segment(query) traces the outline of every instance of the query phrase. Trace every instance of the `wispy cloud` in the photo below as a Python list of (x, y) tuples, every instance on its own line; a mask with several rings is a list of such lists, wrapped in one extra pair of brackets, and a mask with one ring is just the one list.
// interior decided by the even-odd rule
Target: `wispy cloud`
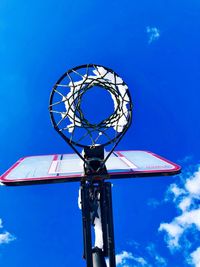
[(3, 222), (1, 218), (0, 219), (0, 228), (3, 228)]
[(128, 243), (132, 247), (131, 252), (124, 251), (116, 256), (120, 259), (117, 263), (117, 267), (167, 267), (168, 261), (158, 252), (159, 248), (154, 242), (150, 243), (146, 246), (140, 244), (134, 241)]
[(147, 203), (147, 205), (153, 208), (156, 208), (161, 204), (160, 201), (157, 200), (153, 198), (150, 198)]
[[(3, 244), (7, 244), (16, 239), (16, 237), (7, 231), (3, 231), (5, 232), (0, 233), (0, 245)], [(1, 218), (0, 219), (0, 227), (2, 230), (3, 226), (3, 222)]]
[(122, 251), (122, 253), (116, 255), (116, 262), (117, 266), (119, 266), (123, 264), (123, 265), (127, 263), (127, 260), (133, 259), (134, 258), (132, 254), (132, 253), (126, 251)]
[(167, 235), (165, 236), (165, 240), (167, 243), (169, 248), (172, 250), (175, 248), (179, 248), (179, 241), (180, 237), (183, 233), (184, 229), (175, 222), (173, 221), (170, 223), (162, 223), (159, 228), (159, 231), (166, 231)]
[(156, 27), (147, 26), (146, 29), (147, 34), (148, 38), (148, 43), (150, 44), (155, 41), (159, 39), (160, 35), (160, 32), (158, 28)]
[[(122, 252), (116, 255), (116, 266), (119, 267), (151, 267), (143, 257), (139, 256), (134, 256), (133, 253), (126, 251), (122, 251)], [(109, 267), (109, 263), (107, 260), (107, 266)]]
[(16, 239), (13, 235), (8, 232), (3, 232), (5, 233), (1, 233), (0, 236), (0, 244), (7, 244)]
[(148, 267), (146, 266), (150, 267), (150, 266), (147, 262), (143, 257), (134, 257), (133, 259), (137, 264), (138, 262), (139, 266)]
[(166, 267), (167, 265), (167, 260), (164, 258), (157, 252), (155, 244), (151, 243), (146, 247), (146, 250), (153, 260), (154, 264), (154, 266), (159, 266)]
[[(128, 260), (132, 260), (134, 258), (132, 253), (130, 252), (124, 251), (120, 252), (122, 253), (116, 254), (116, 266), (119, 267), (123, 266), (124, 267), (130, 267), (128, 263)], [(109, 262), (110, 261), (106, 260), (106, 263), (108, 267), (109, 267)]]

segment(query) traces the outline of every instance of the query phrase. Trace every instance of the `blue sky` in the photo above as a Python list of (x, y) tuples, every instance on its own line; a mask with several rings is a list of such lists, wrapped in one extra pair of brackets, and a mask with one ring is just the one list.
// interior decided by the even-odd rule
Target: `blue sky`
[[(152, 151), (182, 165), (183, 170), (182, 174), (174, 177), (164, 177), (122, 180), (113, 182), (113, 196), (116, 248), (118, 267), (136, 267), (140, 266), (157, 267), (165, 266), (169, 267), (200, 266), (200, 218), (199, 200), (200, 196), (199, 143), (200, 124), (199, 119), (199, 77), (200, 39), (199, 35), (200, 19), (200, 1), (171, 1), (144, 1), (92, 1), (86, 0), (62, 1), (6, 1), (2, 0), (0, 6), (0, 95), (1, 99), (0, 112), (0, 173), (2, 173), (20, 157), (31, 155), (55, 153), (70, 153), (70, 149), (51, 127), (48, 111), (48, 102), (51, 89), (58, 77), (67, 70), (78, 65), (89, 63), (100, 64), (111, 68), (121, 75), (129, 86), (134, 106), (132, 126), (120, 143), (117, 149), (142, 149)], [(81, 214), (77, 206), (78, 184), (43, 185), (24, 187), (0, 187), (0, 264), (5, 267), (86, 266), (81, 257), (83, 249), (82, 240)]]

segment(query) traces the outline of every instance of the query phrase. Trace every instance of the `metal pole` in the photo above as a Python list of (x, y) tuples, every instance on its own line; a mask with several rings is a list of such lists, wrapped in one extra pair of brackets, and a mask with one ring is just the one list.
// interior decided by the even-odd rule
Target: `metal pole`
[(107, 257), (108, 257), (108, 241), (107, 243), (108, 237), (107, 239), (108, 233), (108, 213), (106, 197), (106, 188), (105, 183), (102, 183), (101, 187), (100, 188), (100, 202), (101, 218), (102, 227), (103, 237), (103, 248), (104, 256)]
[(93, 267), (107, 267), (104, 256), (103, 251), (97, 247), (96, 246), (93, 250)]
[(114, 231), (113, 218), (112, 203), (112, 199), (111, 184), (112, 183), (109, 182), (105, 183), (106, 187), (106, 194), (107, 212), (107, 218), (108, 222), (107, 227), (108, 227), (107, 234), (108, 232), (107, 240), (108, 248), (109, 266), (112, 267), (116, 267), (115, 251), (114, 238)]
[(82, 181), (81, 186), (81, 196), (82, 214), (83, 231), (84, 243), (84, 258), (86, 259), (87, 267), (93, 267), (92, 252), (91, 232), (91, 225), (90, 214), (89, 195), (89, 191), (86, 183)]
[(82, 216), (83, 227), (84, 243), (84, 257), (86, 260), (87, 267), (107, 267), (105, 260), (105, 257), (109, 256), (109, 267), (116, 267), (115, 255), (114, 236), (113, 216), (112, 207), (111, 182), (104, 183), (104, 182), (99, 183), (96, 187), (99, 191), (100, 195), (100, 201), (99, 206), (101, 214), (100, 218), (102, 227), (103, 241), (103, 249), (98, 247), (92, 248), (91, 228), (92, 220), (91, 221), (92, 216), (92, 212), (94, 212), (91, 207), (91, 200), (90, 196), (91, 190), (91, 185), (84, 181), (81, 184), (81, 194)]

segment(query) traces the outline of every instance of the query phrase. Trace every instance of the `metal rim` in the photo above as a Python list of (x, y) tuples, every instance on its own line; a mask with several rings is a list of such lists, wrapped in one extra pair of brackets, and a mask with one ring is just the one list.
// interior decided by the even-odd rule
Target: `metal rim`
[[(72, 68), (63, 74), (57, 81), (53, 87), (52, 92), (51, 90), (49, 105), (50, 116), (52, 124), (55, 129), (62, 137), (66, 141), (71, 145), (74, 145), (83, 148), (87, 146), (87, 145), (80, 143), (78, 143), (71, 139), (62, 132), (59, 128), (54, 117), (53, 109), (53, 105), (54, 95), (56, 94), (56, 90), (59, 84), (70, 74), (84, 68), (88, 71), (89, 68), (93, 68), (96, 69), (97, 67), (101, 67), (105, 69), (108, 72), (112, 73), (116, 77), (120, 77), (118, 74), (111, 69), (98, 64), (87, 64), (79, 66)], [(131, 96), (127, 85), (126, 84), (123, 80), (123, 84), (127, 87), (127, 89), (126, 93), (130, 101), (129, 106), (129, 112), (128, 116), (127, 123), (122, 132), (117, 133), (116, 136), (104, 143), (103, 146), (106, 146), (112, 143), (114, 143), (118, 140), (121, 140), (122, 137), (128, 129), (132, 121), (132, 103)], [(98, 86), (103, 88), (108, 91), (110, 90), (110, 87), (100, 84)], [(107, 118), (100, 122), (100, 123), (105, 122), (109, 118)], [(92, 124), (88, 124), (92, 127), (94, 125)], [(106, 83), (110, 83), (107, 80)]]

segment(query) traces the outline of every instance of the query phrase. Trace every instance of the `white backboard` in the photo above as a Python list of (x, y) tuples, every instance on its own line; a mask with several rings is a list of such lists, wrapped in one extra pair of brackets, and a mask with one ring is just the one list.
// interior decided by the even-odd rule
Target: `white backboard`
[[(84, 178), (83, 167), (83, 161), (75, 154), (56, 154), (54, 155), (47, 155), (31, 156), (19, 159), (13, 166), (0, 177), (0, 182), (1, 182), (7, 185), (13, 185), (41, 183), (68, 182), (79, 181)], [(153, 176), (171, 175), (179, 173), (181, 168), (176, 164), (169, 161), (151, 152), (135, 150), (129, 151), (114, 151), (106, 162), (106, 168), (111, 179), (122, 178)]]

